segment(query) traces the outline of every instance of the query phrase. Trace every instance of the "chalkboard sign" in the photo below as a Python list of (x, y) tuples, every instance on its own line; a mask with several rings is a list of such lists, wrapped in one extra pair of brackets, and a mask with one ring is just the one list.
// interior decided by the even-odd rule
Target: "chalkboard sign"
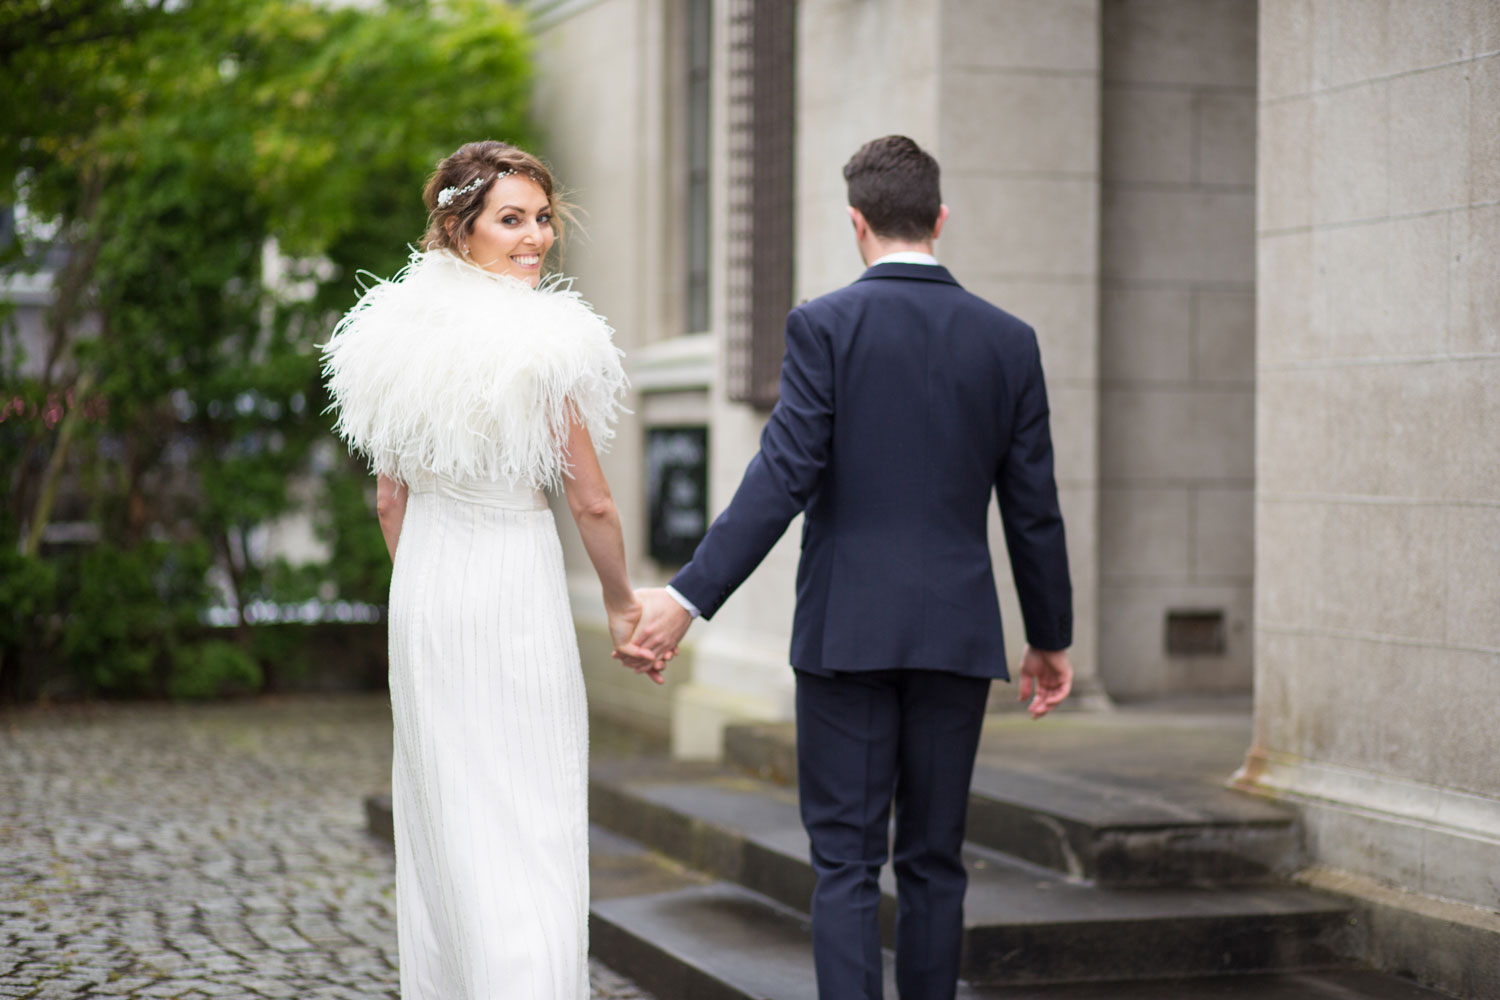
[(689, 560), (708, 527), (707, 487), (708, 433), (706, 426), (648, 428), (645, 449), (647, 499), (650, 516), (650, 555), (656, 562), (679, 566)]

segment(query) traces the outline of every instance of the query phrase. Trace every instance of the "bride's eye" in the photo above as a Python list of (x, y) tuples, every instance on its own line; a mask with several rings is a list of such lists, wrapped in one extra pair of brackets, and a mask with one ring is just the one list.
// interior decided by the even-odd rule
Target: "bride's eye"
[(552, 218), (552, 214), (545, 212), (538, 214), (537, 221), (539, 225), (550, 225)]
[(512, 225), (519, 221), (517, 216), (513, 214), (510, 214), (503, 216), (501, 220), (503, 224)]

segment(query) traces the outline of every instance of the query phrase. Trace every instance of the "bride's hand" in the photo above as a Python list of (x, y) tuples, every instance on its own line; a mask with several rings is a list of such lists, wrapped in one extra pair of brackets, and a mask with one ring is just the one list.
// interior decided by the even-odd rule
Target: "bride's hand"
[(609, 629), (615, 658), (638, 673), (647, 673), (656, 684), (664, 683), (662, 672), (663, 663), (656, 660), (649, 651), (630, 642), (642, 618), (643, 606), (638, 600), (631, 605), (607, 610)]
[(643, 613), (643, 605), (636, 599), (628, 605), (606, 608), (611, 638), (616, 648), (627, 642), (640, 620)]
[(627, 648), (631, 636), (640, 622), (643, 612), (643, 605), (638, 600), (629, 605), (616, 608), (607, 608), (608, 624), (611, 639), (616, 652)]

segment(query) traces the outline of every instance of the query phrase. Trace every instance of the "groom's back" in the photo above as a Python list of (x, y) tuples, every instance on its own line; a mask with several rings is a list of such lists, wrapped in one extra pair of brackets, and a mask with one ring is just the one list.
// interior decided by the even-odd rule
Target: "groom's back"
[(792, 666), (809, 673), (909, 669), (945, 671), (982, 677), (1006, 677), (1004, 645), (987, 535), (989, 496), (998, 495), (1010, 560), (1030, 644), (1045, 650), (1063, 650), (1071, 642), (1071, 587), (1053, 470), (1047, 405), (1035, 335), (1026, 324), (963, 290), (930, 253), (946, 218), (936, 161), (906, 136), (886, 136), (864, 145), (844, 167), (855, 240), (869, 268), (856, 283), (795, 308), (788, 317), (778, 403), (734, 497), (671, 584), (686, 603), (710, 617), (757, 566), (799, 511), (805, 516), (791, 654)]
[(1040, 377), (1035, 335), (1025, 323), (960, 288), (942, 267), (913, 264), (880, 264), (855, 284), (801, 306), (801, 317), (826, 350), (832, 376), (833, 434), (827, 464), (807, 506), (792, 664), (810, 670), (936, 669), (1004, 677), (1004, 649), (987, 537), (988, 501), (1004, 471), (1018, 416)]

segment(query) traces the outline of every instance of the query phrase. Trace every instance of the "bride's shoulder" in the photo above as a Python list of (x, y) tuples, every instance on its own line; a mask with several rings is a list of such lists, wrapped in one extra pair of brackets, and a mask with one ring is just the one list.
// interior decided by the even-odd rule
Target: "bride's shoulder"
[(435, 320), (444, 319), (463, 325), (498, 328), (521, 337), (533, 334), (556, 336), (560, 332), (584, 336), (613, 335), (608, 321), (580, 294), (574, 277), (555, 273), (546, 277), (537, 288), (516, 277), (493, 274), (445, 250), (422, 253), (414, 253), (409, 264), (394, 281), (406, 286), (413, 298), (424, 303)]
[(607, 446), (627, 382), (610, 326), (564, 279), (552, 279), (540, 287), (484, 272), (448, 253), (417, 254), (397, 276), (371, 285), (324, 345), (324, 369), (338, 433), (377, 470), (407, 481), (424, 471), (459, 478), (526, 480), (538, 485), (559, 483), (568, 461), (558, 447), (560, 433), (573, 418), (584, 422), (597, 449)]
[(586, 300), (575, 286), (575, 279), (569, 276), (553, 275), (546, 279), (541, 286), (534, 291), (533, 296), (538, 308), (548, 314), (550, 319), (565, 332), (592, 339), (600, 337), (611, 340), (614, 331), (607, 319)]

